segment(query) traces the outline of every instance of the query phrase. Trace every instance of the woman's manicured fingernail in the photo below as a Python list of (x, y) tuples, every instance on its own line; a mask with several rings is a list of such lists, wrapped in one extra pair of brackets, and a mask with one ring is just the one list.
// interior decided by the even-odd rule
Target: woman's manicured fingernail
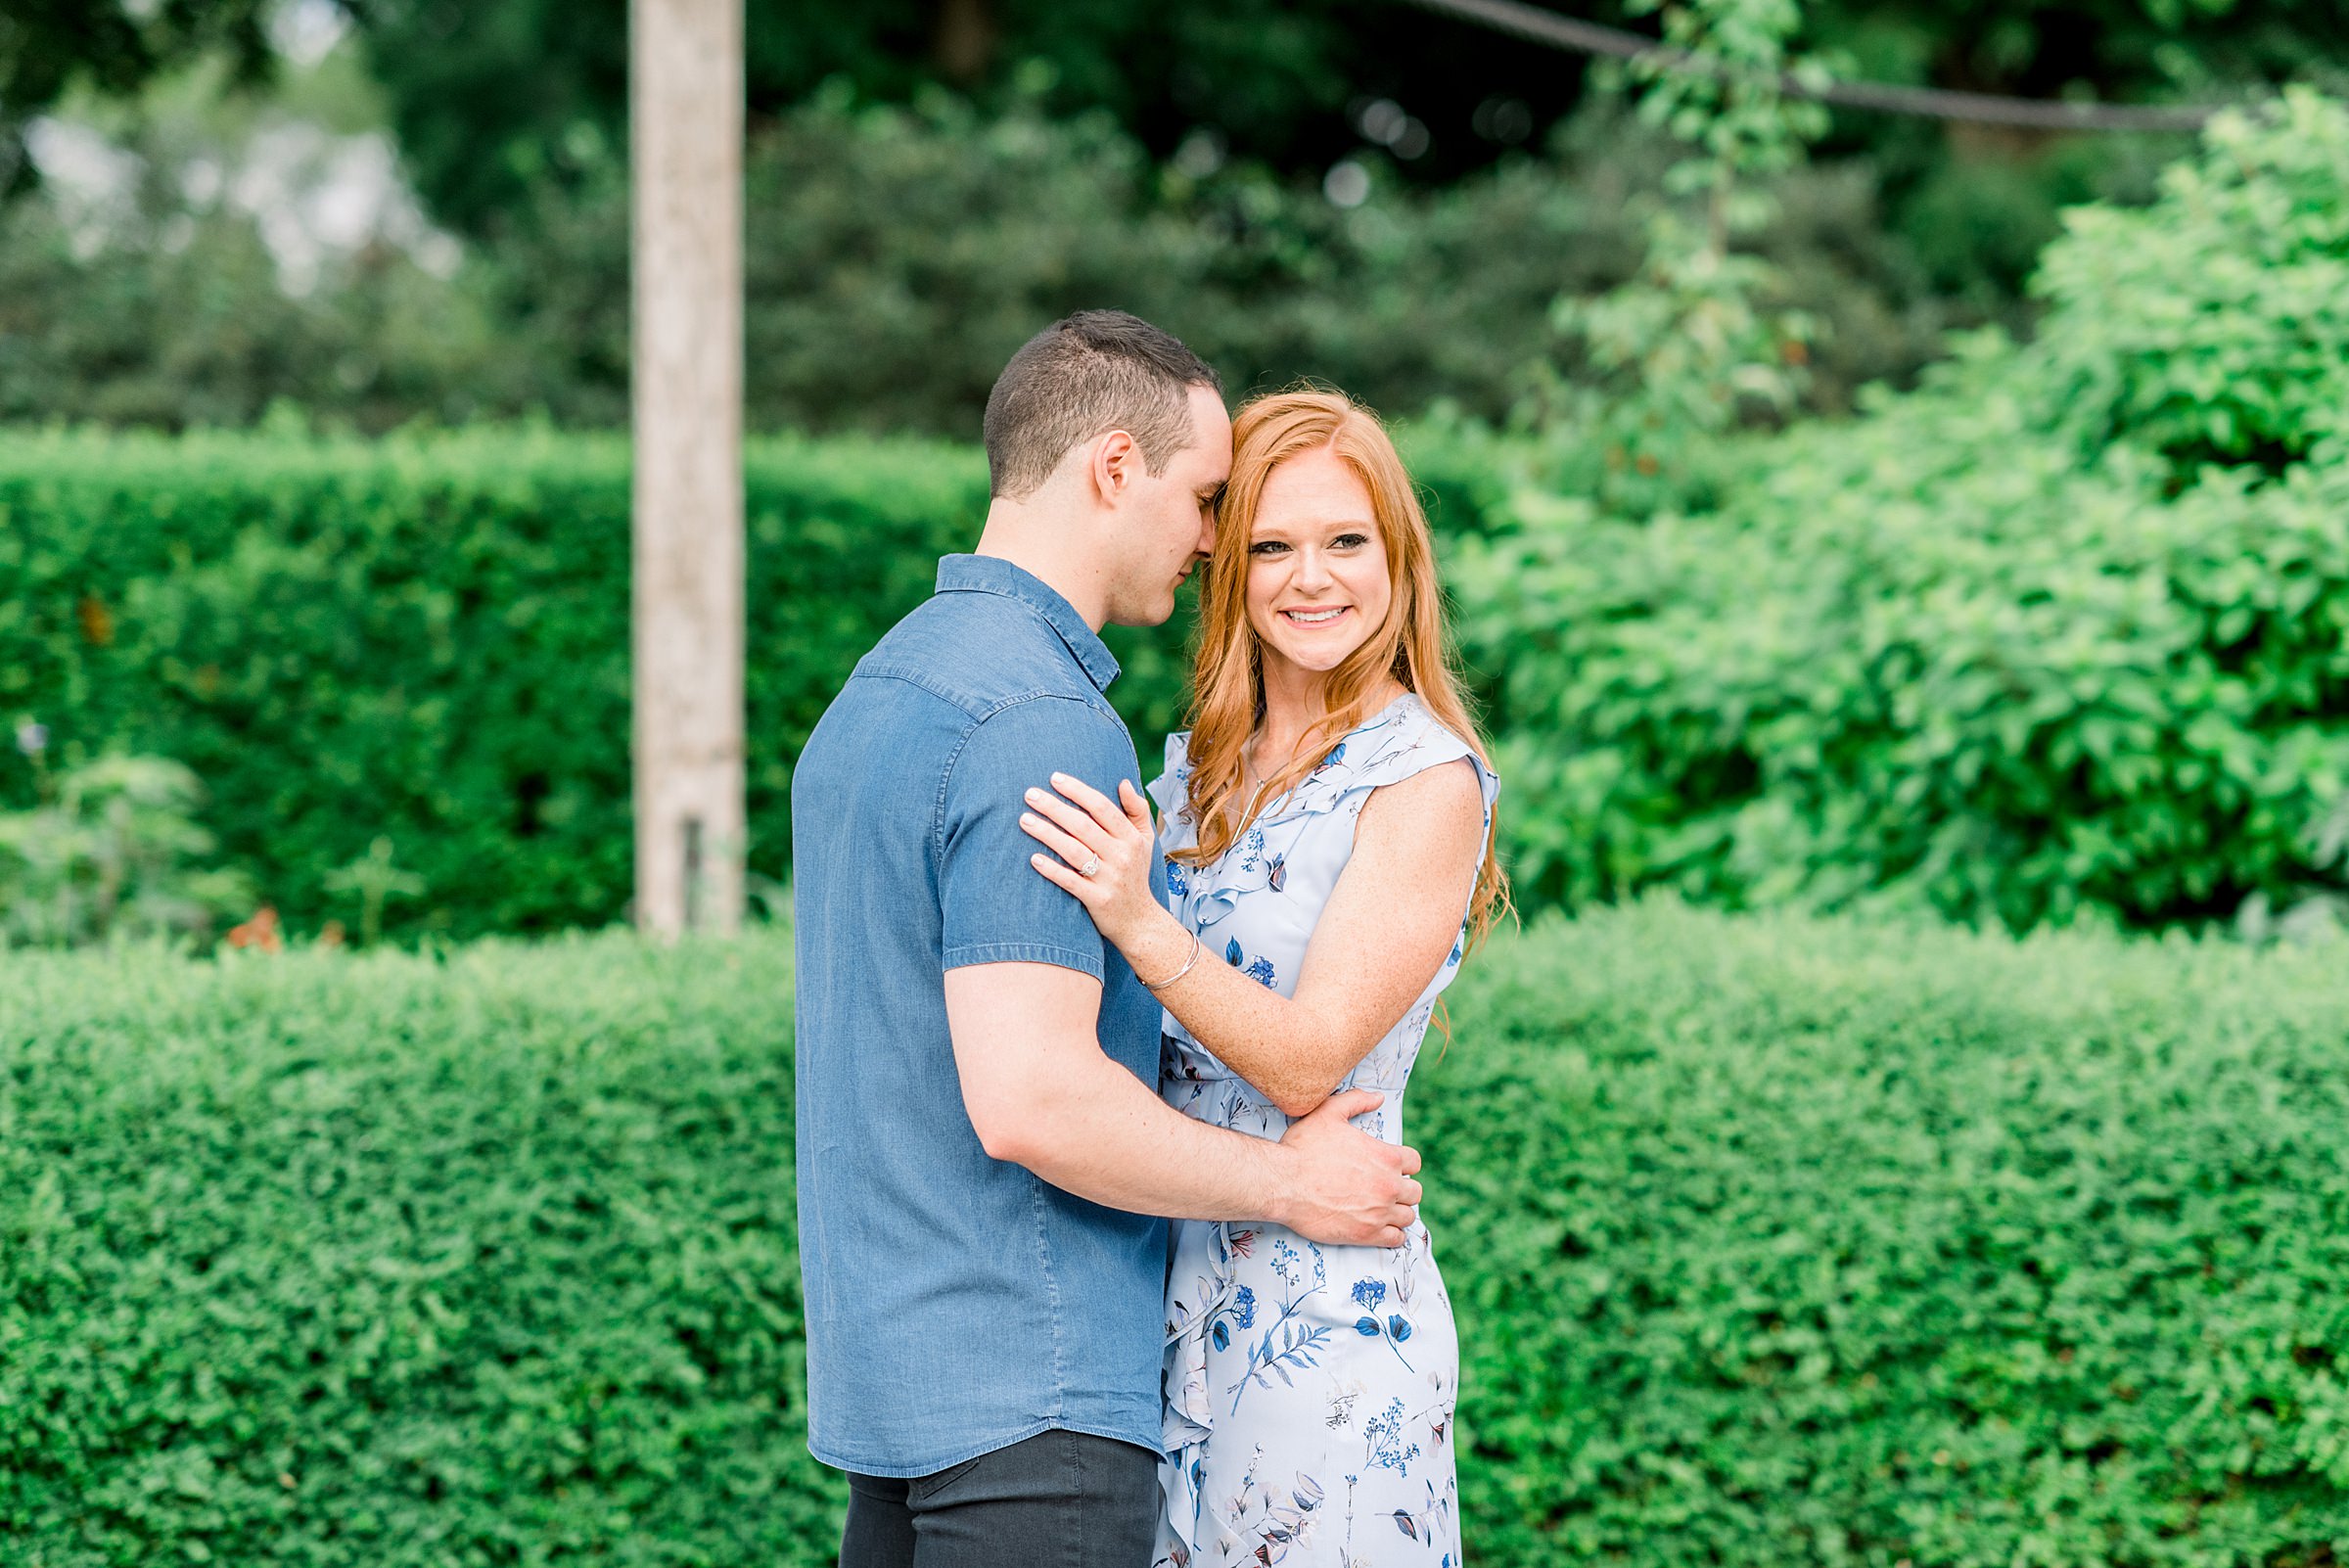
[(1031, 788), (1026, 793), (1025, 798), (1032, 803), (1040, 803), (1043, 797), (1043, 791), (1036, 788)]
[(1034, 814), (1024, 812), (1020, 820), (1023, 827), (1032, 827), (1039, 824), (1039, 818)]

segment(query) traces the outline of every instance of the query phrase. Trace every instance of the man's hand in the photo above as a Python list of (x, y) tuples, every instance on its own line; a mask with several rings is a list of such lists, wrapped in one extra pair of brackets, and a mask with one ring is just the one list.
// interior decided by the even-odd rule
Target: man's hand
[(1292, 1123), (1279, 1143), (1294, 1158), (1282, 1213), (1268, 1216), (1310, 1239), (1326, 1244), (1401, 1247), (1423, 1191), (1412, 1176), (1422, 1165), (1416, 1150), (1380, 1141), (1348, 1125), (1351, 1118), (1375, 1109), (1384, 1099), (1377, 1091), (1357, 1089), (1334, 1094), (1309, 1115)]

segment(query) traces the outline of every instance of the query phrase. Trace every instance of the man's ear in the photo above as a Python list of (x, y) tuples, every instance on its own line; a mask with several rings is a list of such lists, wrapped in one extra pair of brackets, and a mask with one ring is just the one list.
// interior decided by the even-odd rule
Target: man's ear
[(1122, 430), (1113, 430), (1096, 439), (1092, 448), (1089, 469), (1091, 481), (1098, 498), (1104, 505), (1115, 506), (1125, 497), (1141, 470), (1142, 460), (1137, 444), (1129, 434)]

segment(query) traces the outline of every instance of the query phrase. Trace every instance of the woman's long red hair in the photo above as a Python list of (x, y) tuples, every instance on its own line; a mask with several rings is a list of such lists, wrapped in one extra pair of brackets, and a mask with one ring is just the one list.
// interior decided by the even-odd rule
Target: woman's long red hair
[[(1195, 866), (1215, 861), (1248, 828), (1264, 803), (1280, 799), (1304, 779), (1342, 736), (1365, 720), (1388, 675), (1418, 696), (1434, 716), (1490, 763), (1490, 754), (1470, 715), (1449, 648), (1430, 529), (1410, 480), (1386, 431), (1372, 413), (1335, 391), (1300, 390), (1264, 395), (1245, 404), (1234, 418), (1234, 460), (1218, 513), (1214, 552), (1204, 572), (1191, 687), (1188, 809), (1197, 831), (1196, 846), (1175, 857)], [(1331, 450), (1355, 472), (1370, 494), (1395, 591), (1385, 621), (1325, 680), (1325, 712), (1310, 726), (1292, 761), (1243, 804), (1243, 748), (1263, 719), (1262, 645), (1246, 612), (1249, 547), (1265, 485), (1273, 470), (1290, 457)], [(1468, 908), (1471, 939), (1480, 938), (1509, 906), (1507, 882), (1490, 836)]]

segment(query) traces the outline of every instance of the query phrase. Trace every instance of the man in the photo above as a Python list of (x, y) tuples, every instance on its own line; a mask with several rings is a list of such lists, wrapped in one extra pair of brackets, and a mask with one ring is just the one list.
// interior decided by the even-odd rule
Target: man
[(1212, 544), (1212, 508), (1231, 463), (1230, 426), (1214, 373), (1172, 337), (1125, 313), (1091, 310), (1055, 323), (1017, 352), (990, 392), (985, 425), (992, 497), (976, 554), (942, 561), (936, 595), (896, 626), (859, 665), (812, 735), (794, 775), (800, 1214), (808, 1339), (810, 1450), (852, 1479), (842, 1568), (987, 1568), (1047, 1564), (1143, 1568), (1157, 1520), (1165, 1217), (1273, 1220), (1328, 1243), (1398, 1245), (1418, 1199), (1417, 1160), (1346, 1125), (1379, 1097), (1338, 1094), (1274, 1143), (1189, 1121), (1157, 1098), (1160, 1007), (1074, 900), (1029, 867), (1035, 844), (1019, 827), (1025, 788), (1057, 769), (1108, 791), (1141, 777), (1130, 737), (1103, 695), (1118, 668), (1097, 633), (1104, 623), (1160, 624), (1172, 614), (1177, 585)]

